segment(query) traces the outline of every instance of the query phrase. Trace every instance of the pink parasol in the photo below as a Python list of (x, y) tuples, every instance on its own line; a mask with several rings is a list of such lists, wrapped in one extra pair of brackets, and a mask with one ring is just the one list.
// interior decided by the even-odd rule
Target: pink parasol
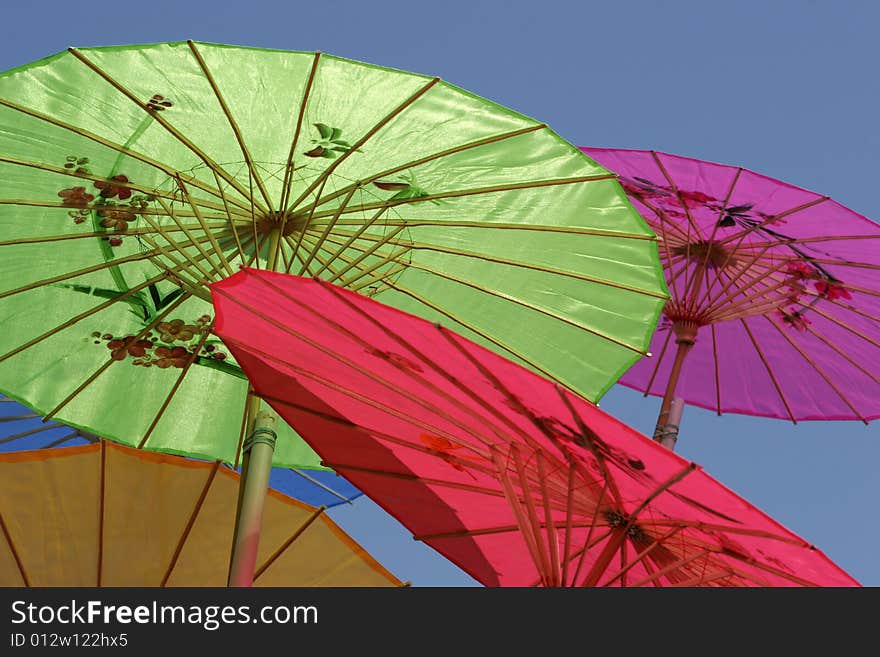
[(710, 477), (696, 466), (634, 431), (576, 395), (446, 329), (324, 282), (249, 269), (212, 285), (217, 321), (215, 327), (260, 394), (319, 454), (326, 464), (342, 473), (417, 536), (488, 586), (791, 586), (800, 585), (849, 586), (858, 584), (822, 553)]
[(740, 168), (650, 151), (581, 148), (587, 155), (616, 172), (635, 206), (661, 238), (660, 249), (671, 296), (650, 348), (655, 358), (641, 360), (621, 378), (623, 384), (649, 394), (665, 396), (656, 438), (674, 438), (677, 427), (664, 427), (664, 417), (674, 396), (705, 409), (793, 420), (872, 420), (880, 414), (880, 226), (825, 196)]

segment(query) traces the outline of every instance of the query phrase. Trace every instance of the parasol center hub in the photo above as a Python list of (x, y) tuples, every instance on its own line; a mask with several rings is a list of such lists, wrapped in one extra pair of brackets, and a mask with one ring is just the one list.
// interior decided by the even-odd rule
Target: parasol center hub
[(678, 320), (673, 322), (672, 329), (676, 336), (676, 344), (692, 345), (696, 343), (699, 326), (698, 322), (683, 320)]
[(716, 240), (698, 240), (671, 247), (672, 253), (685, 258), (697, 264), (706, 266), (716, 269), (723, 269), (736, 266), (738, 262), (735, 256), (735, 249)]
[(293, 216), (285, 212), (274, 212), (264, 214), (256, 218), (256, 229), (259, 235), (265, 235), (275, 231), (282, 231), (283, 236), (286, 237), (298, 232), (302, 232), (305, 226), (305, 217), (301, 217)]

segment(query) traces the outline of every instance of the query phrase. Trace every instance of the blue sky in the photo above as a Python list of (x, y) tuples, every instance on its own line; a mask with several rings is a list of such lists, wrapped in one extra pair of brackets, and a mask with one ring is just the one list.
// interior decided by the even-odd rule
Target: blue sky
[[(880, 133), (876, 128), (880, 95), (880, 42), (876, 37), (880, 8), (873, 2), (749, 1), (509, 2), (364, 2), (164, 1), (130, 3), (54, 2), (5, 4), (0, 69), (13, 67), (68, 47), (192, 39), (297, 50), (318, 50), (383, 65), (435, 75), (540, 120), (576, 145), (647, 148), (743, 166), (831, 196), (868, 217), (880, 218), (876, 179), (880, 168)], [(685, 412), (679, 451), (822, 550), (865, 585), (880, 586), (878, 503), (880, 499), (880, 424), (806, 423), (800, 425), (731, 415), (721, 417), (690, 407)], [(470, 584), (469, 578), (408, 534), (363, 497), (352, 507), (334, 510), (333, 516), (395, 573), (419, 586)], [(601, 406), (645, 433), (652, 430), (659, 402), (616, 387)]]

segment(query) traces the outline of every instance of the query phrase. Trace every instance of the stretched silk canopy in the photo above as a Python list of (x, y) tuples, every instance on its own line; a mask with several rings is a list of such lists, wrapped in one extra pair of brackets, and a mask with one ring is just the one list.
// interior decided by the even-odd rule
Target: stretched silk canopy
[(743, 168), (651, 151), (584, 148), (589, 155), (618, 174), (633, 203), (661, 238), (660, 251), (671, 295), (651, 346), (656, 358), (636, 364), (620, 381), (625, 385), (655, 395), (680, 395), (686, 402), (721, 413), (731, 412), (793, 420), (871, 420), (880, 417), (880, 225), (828, 197)]
[[(104, 441), (81, 446), (0, 454), (0, 586), (222, 586), (226, 585), (238, 488), (238, 475), (218, 462), (211, 463), (139, 450)], [(398, 586), (402, 584), (324, 514), (324, 507), (312, 507), (271, 490), (265, 504), (265, 520), (254, 584), (260, 586)]]
[(623, 424), (575, 394), (443, 328), (323, 282), (248, 269), (213, 286), (220, 333), (246, 369), (258, 393), (295, 426), (323, 458), (425, 542), (488, 586), (852, 586), (858, 583), (821, 552), (689, 462)]
[[(249, 382), (222, 343), (211, 334), (214, 320), (207, 285), (235, 273), (243, 265), (321, 278), (445, 325), (596, 400), (646, 351), (666, 294), (655, 237), (612, 174), (538, 122), (434, 78), (307, 52), (288, 52), (185, 42), (73, 50), (0, 74), (0, 391), (47, 415), (87, 431), (144, 448), (238, 462)], [(279, 426), (274, 465), (319, 467), (314, 453), (286, 426)]]

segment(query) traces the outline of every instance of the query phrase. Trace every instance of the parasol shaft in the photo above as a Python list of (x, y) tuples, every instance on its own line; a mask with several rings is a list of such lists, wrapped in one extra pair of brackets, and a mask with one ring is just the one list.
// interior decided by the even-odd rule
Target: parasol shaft
[(684, 405), (683, 400), (675, 397), (676, 388), (680, 377), (685, 359), (696, 342), (696, 327), (690, 324), (682, 325), (677, 323), (672, 327), (676, 333), (677, 350), (666, 388), (658, 417), (653, 439), (669, 449), (674, 450)]
[[(248, 417), (256, 419), (248, 421), (247, 429), (249, 437), (244, 449), (231, 559), (228, 586), (252, 587), (254, 577), (264, 508), (273, 461), (275, 438), (274, 430), (278, 415), (267, 409), (260, 410), (261, 400), (254, 396), (248, 396)], [(281, 237), (281, 230), (275, 230), (271, 233), (268, 254), (268, 263), (273, 270), (277, 266)]]
[(252, 586), (256, 564), (263, 513), (267, 493), (276, 437), (275, 429), (277, 417), (272, 411), (262, 410), (257, 415), (253, 430), (244, 447), (247, 457), (246, 477), (242, 476), (237, 520), (228, 582), (229, 586), (242, 587)]

